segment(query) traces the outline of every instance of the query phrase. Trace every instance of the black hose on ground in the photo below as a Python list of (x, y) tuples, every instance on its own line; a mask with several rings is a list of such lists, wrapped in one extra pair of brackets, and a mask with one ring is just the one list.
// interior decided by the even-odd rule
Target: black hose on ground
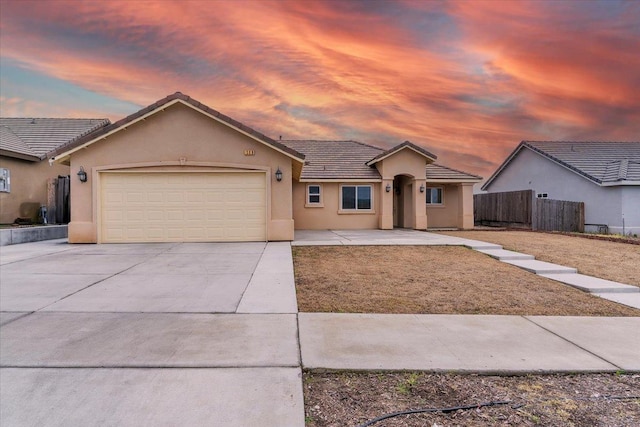
[[(449, 413), (461, 410), (465, 410), (476, 409), (484, 407), (503, 405), (511, 403), (513, 401), (491, 401), (493, 402), (479, 403), (481, 404), (444, 408), (432, 408), (409, 410), (401, 411), (387, 414), (371, 420), (357, 427), (368, 427), (374, 424), (387, 419), (399, 416), (423, 413), (434, 413), (438, 412), (443, 413)], [(596, 400), (600, 399), (611, 400), (635, 400), (640, 399), (640, 396), (626, 396), (605, 395), (595, 398), (574, 398), (569, 400)], [(513, 407), (513, 409), (518, 409), (526, 405), (522, 403)]]
[(442, 413), (448, 413), (463, 410), (467, 410), (500, 405), (505, 405), (513, 402), (511, 401), (494, 401), (472, 405), (462, 406), (447, 408), (432, 408), (408, 410), (388, 414), (378, 417), (358, 426), (359, 427), (367, 427), (384, 420), (398, 416), (425, 413), (433, 413), (437, 412)]

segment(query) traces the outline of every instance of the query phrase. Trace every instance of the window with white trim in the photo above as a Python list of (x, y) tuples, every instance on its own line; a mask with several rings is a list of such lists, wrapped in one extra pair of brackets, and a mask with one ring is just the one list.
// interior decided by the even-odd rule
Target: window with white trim
[(3, 192), (10, 193), (10, 170), (6, 168), (0, 168), (0, 192)]
[(431, 205), (439, 205), (443, 204), (443, 187), (427, 187), (425, 193), (426, 191), (426, 204)]
[(363, 210), (372, 211), (372, 186), (368, 185), (343, 185), (341, 188), (341, 210), (354, 210), (356, 211)]
[(307, 205), (312, 206), (320, 206), (322, 203), (321, 186), (317, 184), (311, 184), (307, 186)]

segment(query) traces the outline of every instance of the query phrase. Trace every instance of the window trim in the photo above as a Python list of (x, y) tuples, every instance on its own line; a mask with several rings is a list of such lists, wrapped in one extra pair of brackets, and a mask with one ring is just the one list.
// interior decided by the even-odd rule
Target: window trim
[(2, 187), (0, 187), (0, 193), (11, 193), (11, 176), (10, 169), (6, 168), (2, 167), (4, 168), (0, 168), (0, 179), (3, 183)]
[[(341, 214), (375, 214), (374, 203), (374, 186), (371, 184), (355, 184), (340, 184), (338, 195), (339, 199), (338, 204), (339, 208), (338, 213)], [(356, 199), (356, 207), (353, 209), (343, 208), (343, 189), (346, 187), (352, 187), (356, 188), (355, 201)], [(370, 194), (370, 208), (366, 209), (360, 209), (357, 207), (358, 193), (358, 187), (368, 187)]]
[[(316, 183), (306, 184), (305, 207), (309, 207), (313, 208), (318, 207), (324, 207), (323, 192), (322, 184)], [(319, 202), (310, 202), (310, 195), (315, 195), (319, 196)], [(310, 187), (318, 187), (318, 193), (310, 193)]]
[[(428, 186), (426, 187), (425, 196), (425, 202), (427, 207), (444, 207), (445, 205), (445, 194), (444, 187), (442, 186)], [(440, 192), (440, 203), (432, 203), (426, 201), (426, 198), (428, 194), (430, 194), (433, 189), (439, 190)]]

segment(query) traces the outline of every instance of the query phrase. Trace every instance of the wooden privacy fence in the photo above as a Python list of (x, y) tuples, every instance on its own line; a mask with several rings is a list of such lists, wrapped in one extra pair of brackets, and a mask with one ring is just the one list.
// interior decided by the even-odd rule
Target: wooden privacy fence
[(474, 215), (475, 223), (481, 225), (506, 226), (549, 231), (571, 231), (584, 232), (584, 203), (536, 198), (533, 190), (518, 191), (495, 193), (474, 194)]
[(48, 187), (48, 195), (47, 218), (49, 223), (54, 224), (65, 224), (70, 222), (70, 176), (59, 176), (57, 178), (49, 180)]
[(541, 198), (534, 199), (535, 209), (534, 220), (532, 226), (532, 230), (559, 231), (563, 231), (584, 232), (585, 215), (584, 217), (584, 202), (578, 202), (564, 201)]

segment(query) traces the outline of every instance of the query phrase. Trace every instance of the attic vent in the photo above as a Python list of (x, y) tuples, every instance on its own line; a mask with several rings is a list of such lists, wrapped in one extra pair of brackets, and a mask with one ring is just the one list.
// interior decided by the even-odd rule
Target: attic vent
[(623, 159), (620, 161), (620, 165), (617, 179), (620, 180), (625, 180), (627, 177), (629, 163), (629, 159)]

